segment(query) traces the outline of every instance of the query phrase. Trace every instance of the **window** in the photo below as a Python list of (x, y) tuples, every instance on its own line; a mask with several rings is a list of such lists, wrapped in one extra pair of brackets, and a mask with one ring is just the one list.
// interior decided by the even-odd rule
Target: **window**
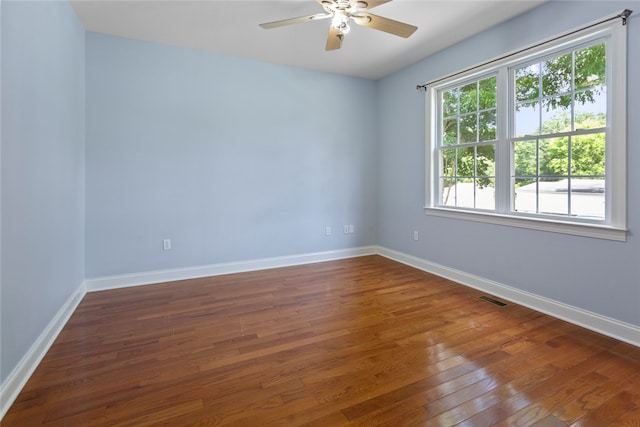
[(427, 87), (427, 213), (464, 219), (618, 240), (626, 240), (626, 172), (625, 167), (626, 135), (625, 131), (626, 109), (626, 27), (615, 21), (592, 27), (535, 47), (439, 81)]

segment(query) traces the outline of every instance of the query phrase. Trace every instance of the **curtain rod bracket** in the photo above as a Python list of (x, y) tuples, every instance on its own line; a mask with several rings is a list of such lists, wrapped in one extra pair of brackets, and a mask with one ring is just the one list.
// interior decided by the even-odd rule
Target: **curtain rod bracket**
[(420, 91), (422, 90), (426, 90), (426, 85), (417, 85), (416, 88), (416, 90)]
[(620, 15), (620, 16), (622, 19), (622, 23), (623, 25), (627, 25), (627, 20), (633, 11), (628, 9), (625, 9)]

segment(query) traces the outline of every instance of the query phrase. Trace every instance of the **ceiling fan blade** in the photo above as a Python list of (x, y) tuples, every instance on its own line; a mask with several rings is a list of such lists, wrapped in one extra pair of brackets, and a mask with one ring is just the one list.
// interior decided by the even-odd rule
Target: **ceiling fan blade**
[(335, 50), (341, 48), (342, 41), (344, 37), (343, 33), (332, 25), (330, 27), (325, 50), (329, 51), (330, 50)]
[(360, 13), (353, 16), (354, 22), (359, 25), (372, 28), (378, 30), (402, 37), (407, 38), (417, 30), (417, 27), (409, 24), (372, 14), (368, 13)]
[(331, 14), (318, 13), (316, 14), (299, 17), (282, 20), (271, 22), (259, 24), (263, 29), (268, 29), (290, 25), (300, 23), (311, 21), (325, 19), (333, 17)]
[(365, 0), (363, 1), (359, 1), (356, 3), (362, 3), (366, 4), (366, 7), (363, 7), (364, 10), (368, 10), (376, 7), (385, 3), (392, 1), (393, 0)]

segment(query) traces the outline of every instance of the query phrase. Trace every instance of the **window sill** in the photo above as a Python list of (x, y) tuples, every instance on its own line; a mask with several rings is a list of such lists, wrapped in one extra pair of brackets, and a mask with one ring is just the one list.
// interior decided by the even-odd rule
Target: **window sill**
[(488, 212), (468, 211), (438, 207), (425, 207), (425, 213), (429, 215), (464, 220), (514, 227), (587, 237), (619, 241), (626, 241), (627, 230), (622, 228), (598, 224), (569, 222), (545, 219), (505, 215)]

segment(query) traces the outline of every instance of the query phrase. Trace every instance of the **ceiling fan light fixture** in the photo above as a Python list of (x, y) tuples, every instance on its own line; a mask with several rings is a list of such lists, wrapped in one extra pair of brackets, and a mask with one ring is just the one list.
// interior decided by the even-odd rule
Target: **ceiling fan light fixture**
[(348, 16), (340, 12), (335, 12), (332, 19), (332, 23), (333, 27), (339, 30), (345, 34), (350, 31), (349, 18)]

